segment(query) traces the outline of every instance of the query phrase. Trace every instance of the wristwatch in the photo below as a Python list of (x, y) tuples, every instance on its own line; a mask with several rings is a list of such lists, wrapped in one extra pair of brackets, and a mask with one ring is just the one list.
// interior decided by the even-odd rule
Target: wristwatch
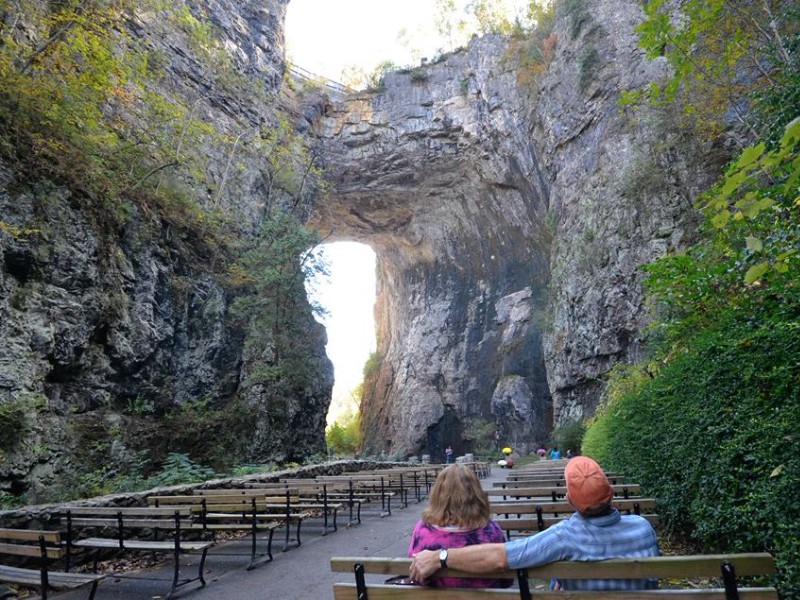
[(448, 549), (442, 549), (439, 554), (439, 558), (440, 562), (442, 568), (447, 568)]

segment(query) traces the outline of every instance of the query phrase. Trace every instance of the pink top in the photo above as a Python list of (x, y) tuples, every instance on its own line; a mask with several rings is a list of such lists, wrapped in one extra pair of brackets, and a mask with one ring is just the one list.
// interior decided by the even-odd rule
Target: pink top
[[(485, 526), (477, 529), (468, 530), (452, 527), (438, 527), (419, 521), (414, 528), (408, 552), (409, 557), (422, 550), (439, 550), (445, 548), (457, 548), (477, 544), (496, 542), (502, 543), (506, 541), (504, 532), (495, 522), (490, 520)], [(431, 580), (433, 586), (442, 587), (468, 587), (475, 588), (498, 587), (508, 588), (513, 584), (513, 580), (504, 579), (459, 578), (444, 577)]]

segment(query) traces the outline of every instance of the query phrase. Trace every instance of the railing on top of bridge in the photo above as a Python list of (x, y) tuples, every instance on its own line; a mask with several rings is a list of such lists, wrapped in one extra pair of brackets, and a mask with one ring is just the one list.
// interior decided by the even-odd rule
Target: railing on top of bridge
[(295, 65), (288, 65), (289, 72), (296, 77), (325, 87), (333, 91), (343, 94), (350, 94), (355, 93), (355, 90), (345, 85), (316, 74)]

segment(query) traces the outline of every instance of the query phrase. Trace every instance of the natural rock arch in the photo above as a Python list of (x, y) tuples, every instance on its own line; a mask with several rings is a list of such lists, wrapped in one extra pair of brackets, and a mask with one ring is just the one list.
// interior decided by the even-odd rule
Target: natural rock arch
[(376, 317), (380, 369), (367, 378), (361, 416), (368, 450), (405, 454), (442, 451), (448, 443), (458, 451), (470, 450), (468, 429), (477, 422), (495, 421), (503, 443), (527, 445), (543, 439), (551, 425), (552, 414), (542, 349), (543, 290), (547, 283), (550, 233), (545, 225), (549, 191), (523, 123), (521, 99), (511, 96), (514, 74), (501, 65), (501, 41), (486, 41), (426, 69), (424, 79), (407, 73), (388, 75), (382, 93), (355, 95), (328, 103), (317, 123), (334, 189), (317, 207), (310, 224), (319, 227), (328, 240), (355, 240), (372, 246), (379, 260)]

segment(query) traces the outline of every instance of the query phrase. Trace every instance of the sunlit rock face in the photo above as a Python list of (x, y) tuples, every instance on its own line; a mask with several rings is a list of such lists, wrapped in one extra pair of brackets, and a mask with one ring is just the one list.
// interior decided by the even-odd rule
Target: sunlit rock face
[(379, 368), (366, 379), (362, 421), (367, 449), (399, 454), (427, 453), (439, 458), (449, 443), (458, 452), (472, 450), (475, 426), (488, 423), (483, 435), (523, 451), (544, 440), (552, 427), (591, 415), (598, 403), (604, 377), (613, 364), (638, 356), (645, 317), (639, 265), (687, 242), (694, 228), (690, 199), (716, 169), (706, 152), (691, 152), (667, 121), (637, 121), (616, 105), (622, 91), (652, 80), (664, 71), (661, 62), (647, 63), (637, 45), (634, 27), (641, 17), (641, 3), (621, 0), (595, 0), (583, 11), (557, 14), (555, 57), (534, 88), (518, 86), (520, 75), (503, 40), (487, 35), (438, 63), (385, 77), (385, 90), (351, 96), (319, 105), (320, 116), (314, 123), (330, 167), (334, 191), (318, 205), (313, 222), (334, 239), (353, 239), (372, 245), (378, 256), (379, 281), (377, 307)]
[[(465, 439), (476, 424), (489, 422), (503, 442), (522, 447), (544, 440), (552, 419), (542, 344), (542, 329), (551, 232), (545, 224), (549, 191), (529, 132), (523, 99), (517, 92), (512, 67), (501, 60), (505, 47), (499, 38), (485, 38), (440, 63), (411, 73), (388, 75), (383, 93), (358, 95), (329, 105), (317, 125), (336, 184), (335, 192), (317, 207), (314, 223), (332, 234), (332, 239), (354, 239), (371, 245), (377, 253), (379, 276), (377, 307), (379, 369), (368, 377), (362, 415), (367, 448), (397, 454), (430, 453), (437, 457), (449, 443), (458, 453), (471, 449)], [(519, 384), (506, 385), (511, 377)]]

